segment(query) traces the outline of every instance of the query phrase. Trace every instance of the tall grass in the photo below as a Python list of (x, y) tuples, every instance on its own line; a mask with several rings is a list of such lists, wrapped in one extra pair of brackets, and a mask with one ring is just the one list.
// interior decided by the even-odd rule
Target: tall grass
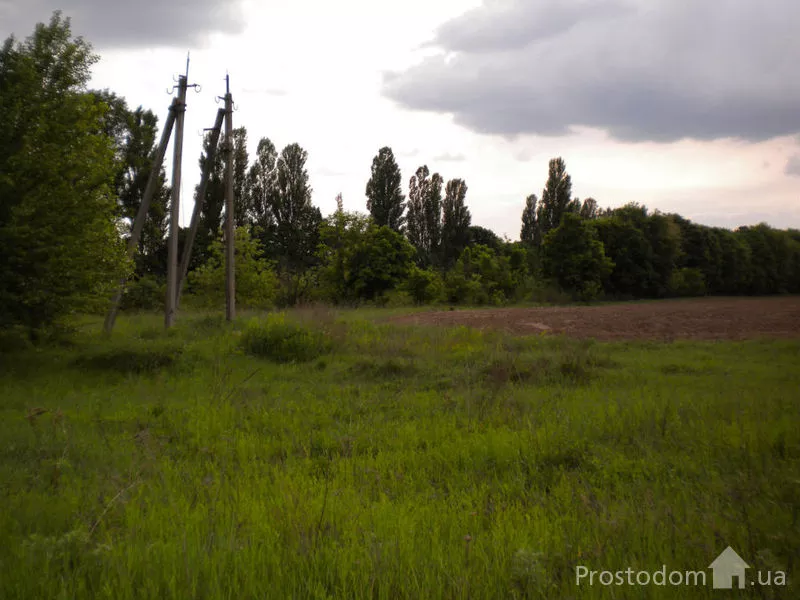
[(502, 598), (723, 597), (726, 593), (703, 588), (577, 586), (575, 572), (578, 563), (593, 569), (702, 570), (729, 544), (755, 569), (789, 572), (789, 586), (753, 586), (739, 596), (797, 598), (796, 574), (800, 552), (800, 436), (798, 342), (676, 343), (595, 343), (542, 336), (522, 338), (466, 329), (402, 328), (313, 310), (230, 325), (216, 318), (184, 319), (174, 331), (163, 333), (156, 318), (121, 319), (118, 333), (110, 341), (85, 328), (66, 346), (4, 354), (0, 379), (0, 598)]

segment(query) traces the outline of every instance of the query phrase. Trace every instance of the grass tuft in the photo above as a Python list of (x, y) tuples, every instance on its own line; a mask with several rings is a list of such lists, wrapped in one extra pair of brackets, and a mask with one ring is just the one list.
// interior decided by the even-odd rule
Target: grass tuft
[(180, 340), (170, 339), (150, 339), (146, 338), (113, 347), (85, 351), (73, 360), (73, 365), (79, 368), (138, 375), (156, 372), (175, 365), (185, 350)]
[(272, 314), (261, 320), (253, 320), (248, 323), (241, 336), (241, 346), (248, 354), (280, 363), (294, 363), (307, 362), (331, 351), (332, 347), (332, 342), (329, 336), (309, 323), (301, 323), (287, 319), (284, 314)]

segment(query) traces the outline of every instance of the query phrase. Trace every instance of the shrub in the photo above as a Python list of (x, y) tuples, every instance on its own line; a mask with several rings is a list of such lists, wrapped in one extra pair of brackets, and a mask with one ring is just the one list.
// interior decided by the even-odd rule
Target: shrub
[(132, 343), (91, 352), (78, 357), (72, 362), (77, 367), (97, 370), (114, 371), (125, 374), (141, 374), (153, 372), (174, 365), (183, 352), (183, 346), (175, 340), (169, 339), (161, 339), (155, 340), (139, 339)]
[(270, 314), (263, 320), (254, 320), (247, 324), (242, 334), (241, 343), (242, 348), (249, 354), (281, 363), (310, 361), (331, 350), (332, 344), (329, 336), (324, 332), (306, 325), (287, 320), (285, 314)]
[(575, 215), (567, 213), (563, 217), (560, 225), (546, 235), (542, 245), (542, 263), (544, 274), (559, 284), (563, 289), (572, 293), (578, 299), (586, 301), (596, 298), (602, 289), (602, 283), (613, 270), (614, 264), (605, 254), (604, 247), (592, 225)]
[[(278, 292), (278, 281), (271, 263), (264, 259), (257, 240), (256, 241), (244, 227), (236, 229), (235, 254), (236, 302), (238, 307), (256, 309), (271, 308), (275, 303)], [(204, 308), (218, 308), (225, 304), (225, 259), (223, 242), (219, 238), (211, 244), (211, 256), (206, 264), (189, 273), (189, 282), (197, 305)]]
[(165, 300), (166, 290), (165, 284), (158, 282), (155, 278), (146, 275), (128, 283), (121, 301), (121, 310), (157, 310), (163, 306)]
[(427, 269), (421, 269), (415, 266), (411, 270), (406, 281), (403, 284), (402, 289), (409, 294), (414, 303), (420, 305), (432, 303), (440, 299), (443, 293), (443, 283), (441, 277), (434, 271)]
[(673, 295), (682, 296), (700, 296), (705, 295), (706, 289), (705, 280), (701, 270), (694, 268), (684, 268), (673, 272), (670, 282), (670, 290)]

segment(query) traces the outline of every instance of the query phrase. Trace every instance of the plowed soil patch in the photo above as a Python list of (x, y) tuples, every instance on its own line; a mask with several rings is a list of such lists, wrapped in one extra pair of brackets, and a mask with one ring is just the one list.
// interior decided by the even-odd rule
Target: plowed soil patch
[(721, 339), (737, 340), (762, 337), (773, 338), (800, 338), (800, 296), (759, 298), (704, 298), (587, 306), (486, 309), (426, 312), (392, 318), (395, 323), (454, 326), (462, 325), (483, 329), (498, 329), (522, 335), (539, 334), (561, 334), (573, 337), (606, 340), (645, 339), (657, 340), (698, 339), (712, 340)]

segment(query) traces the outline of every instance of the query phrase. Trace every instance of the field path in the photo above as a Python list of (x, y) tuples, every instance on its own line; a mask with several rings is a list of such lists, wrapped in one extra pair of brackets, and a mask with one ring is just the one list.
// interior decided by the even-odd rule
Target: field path
[(686, 339), (724, 339), (735, 340), (761, 337), (778, 338), (800, 338), (800, 296), (781, 296), (777, 297), (715, 297), (626, 303), (590, 306), (482, 309), (425, 312), (391, 318), (390, 322), (410, 324), (455, 326), (462, 325), (483, 329), (499, 329), (522, 335), (542, 333), (567, 335), (573, 337), (607, 340), (642, 339), (663, 340)]

